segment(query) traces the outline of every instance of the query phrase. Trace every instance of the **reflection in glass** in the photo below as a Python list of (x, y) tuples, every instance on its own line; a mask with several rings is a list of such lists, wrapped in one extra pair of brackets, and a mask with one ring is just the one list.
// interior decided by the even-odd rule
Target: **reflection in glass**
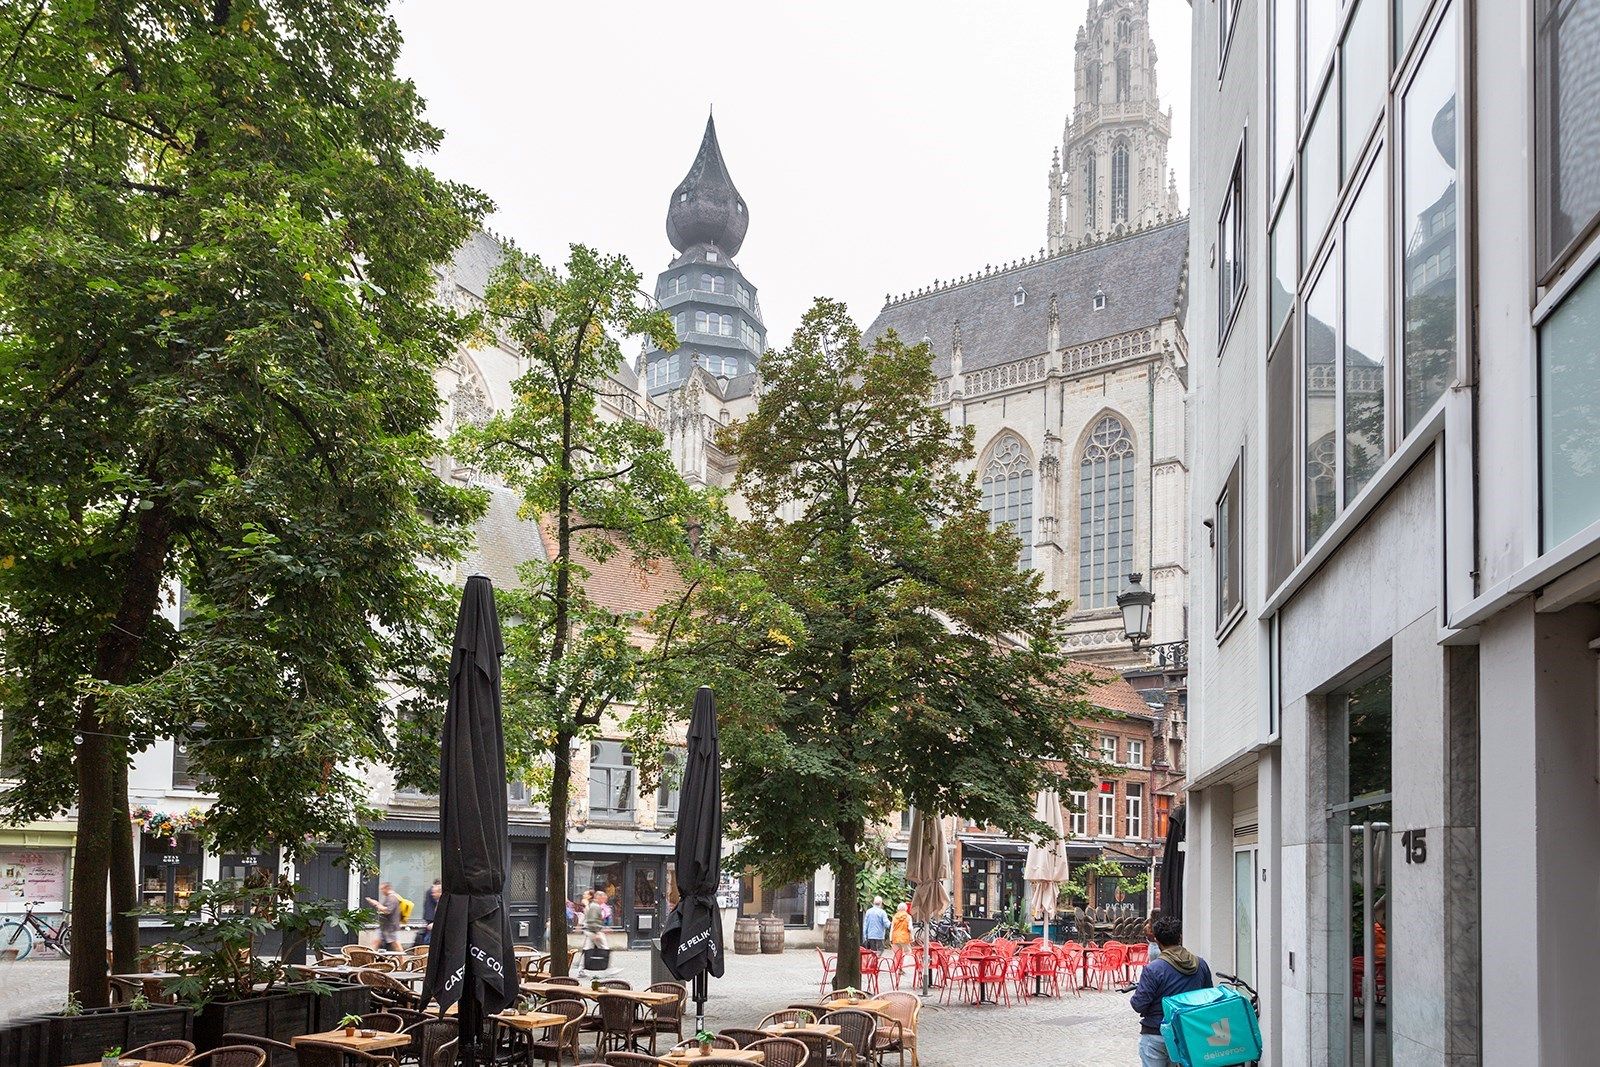
[(1305, 543), (1307, 548), (1313, 545), (1332, 523), (1337, 511), (1337, 494), (1335, 294), (1337, 255), (1323, 270), (1307, 298), (1302, 348), (1304, 356), (1303, 401), (1305, 433)]
[(1408, 433), (1441, 395), (1453, 376), (1456, 344), (1457, 292), (1456, 249), (1455, 20), (1453, 11), (1445, 17), (1402, 102), (1404, 282), (1403, 353), (1405, 428)]
[(1302, 267), (1307, 264), (1319, 243), (1318, 239), (1335, 200), (1339, 185), (1338, 160), (1338, 114), (1337, 101), (1329, 102), (1329, 93), (1324, 93), (1324, 99), (1310, 122), (1300, 171), (1303, 245), (1301, 249)]
[(1285, 201), (1285, 207), (1281, 209), (1270, 239), (1271, 269), (1271, 291), (1270, 302), (1271, 324), (1269, 336), (1275, 336), (1292, 309), (1297, 277), (1296, 242), (1295, 222), (1288, 204), (1292, 202), (1292, 196)]
[(1591, 271), (1540, 327), (1540, 407), (1543, 546), (1547, 551), (1600, 517), (1600, 357), (1600, 271)]
[(1387, 87), (1387, 67), (1384, 48), (1385, 16), (1384, 0), (1365, 0), (1350, 20), (1345, 38), (1341, 45), (1340, 75), (1343, 139), (1343, 175), (1348, 177), (1355, 165), (1358, 152), (1372, 126), (1374, 117), (1381, 106)]
[(1595, 132), (1600, 129), (1600, 4), (1567, 0), (1540, 0), (1535, 4), (1537, 33), (1536, 78), (1539, 176), (1538, 189), (1541, 210), (1540, 257), (1541, 274), (1584, 231), (1600, 209), (1600, 149)]
[(1342, 345), (1343, 349), (1343, 422), (1345, 501), (1350, 500), (1370, 479), (1387, 455), (1385, 427), (1385, 378), (1389, 339), (1386, 314), (1386, 262), (1388, 245), (1385, 241), (1383, 167), (1381, 159), (1365, 179), (1344, 222), (1343, 253), (1344, 285)]
[(1238, 977), (1251, 984), (1255, 985), (1255, 947), (1256, 919), (1255, 852), (1252, 848), (1234, 852), (1235, 958), (1235, 970)]
[(1428, 0), (1393, 0), (1395, 11), (1395, 33), (1393, 54), (1396, 63), (1404, 51), (1420, 16), (1427, 5)]
[(1272, 94), (1273, 133), (1272, 138), (1272, 163), (1274, 178), (1272, 187), (1275, 193), (1289, 175), (1293, 162), (1297, 134), (1296, 49), (1298, 41), (1296, 24), (1297, 0), (1277, 0), (1274, 4)]
[(1336, 796), (1336, 802), (1347, 802), (1389, 793), (1391, 783), (1392, 755), (1392, 680), (1390, 674), (1386, 672), (1352, 689), (1345, 699), (1345, 766), (1343, 796)]

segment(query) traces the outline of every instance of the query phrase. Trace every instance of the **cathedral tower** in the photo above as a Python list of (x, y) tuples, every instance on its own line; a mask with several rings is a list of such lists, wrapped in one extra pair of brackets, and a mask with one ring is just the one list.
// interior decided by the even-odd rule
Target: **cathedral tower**
[(1048, 247), (1051, 253), (1174, 217), (1180, 211), (1174, 177), (1166, 165), (1172, 115), (1160, 109), (1155, 71), (1156, 55), (1149, 29), (1148, 0), (1089, 0), (1088, 13), (1075, 41), (1074, 108), (1065, 126), (1062, 146), (1055, 152), (1049, 175)]
[(648, 393), (653, 396), (672, 391), (690, 377), (694, 366), (702, 367), (715, 378), (731, 380), (754, 371), (765, 348), (766, 334), (755, 290), (732, 259), (742, 246), (749, 222), (747, 205), (731, 181), (717, 138), (714, 122), (709, 116), (700, 148), (687, 174), (673, 192), (666, 219), (667, 236), (678, 253), (658, 279), (656, 295), (661, 307), (672, 315), (680, 347), (672, 353), (652, 348), (645, 352), (645, 380)]

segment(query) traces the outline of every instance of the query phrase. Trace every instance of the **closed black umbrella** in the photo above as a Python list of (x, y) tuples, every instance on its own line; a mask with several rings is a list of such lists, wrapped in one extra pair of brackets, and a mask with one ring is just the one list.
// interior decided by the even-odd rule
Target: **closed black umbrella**
[(1164, 845), (1160, 886), (1161, 890), (1161, 911), (1164, 916), (1170, 916), (1181, 921), (1183, 908), (1183, 881), (1185, 861), (1185, 854), (1182, 848), (1186, 833), (1186, 805), (1179, 805), (1170, 813), (1168, 833)]
[(708, 686), (697, 689), (689, 731), (677, 826), (675, 872), (680, 899), (667, 920), (661, 939), (666, 968), (680, 980), (693, 980), (697, 1031), (703, 1028), (704, 1005), (707, 995), (707, 975), (721, 977), (724, 972), (721, 918), (716, 897), (721, 871), (722, 814), (721, 809), (721, 768), (714, 695)]
[(450, 687), (441, 748), (440, 814), (442, 857), (442, 890), (435, 916), (421, 1000), (436, 999), (442, 1009), (460, 1001), (461, 1063), (475, 1067), (483, 1012), (500, 1012), (514, 1000), (517, 990), (510, 920), (502, 897), (509, 864), (506, 776), (500, 688), (500, 660), (504, 651), (491, 582), (476, 574), (468, 579), (458, 618), (450, 670)]

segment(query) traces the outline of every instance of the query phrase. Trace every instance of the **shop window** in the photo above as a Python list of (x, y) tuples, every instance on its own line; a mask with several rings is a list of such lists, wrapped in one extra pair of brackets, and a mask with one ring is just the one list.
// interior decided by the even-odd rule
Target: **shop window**
[(422, 901), (435, 879), (442, 876), (440, 844), (438, 837), (431, 835), (380, 836), (377, 843), (379, 879), (391, 882), (399, 895), (416, 903), (418, 916), (413, 921), (420, 921)]
[(740, 914), (749, 917), (765, 914), (774, 914), (782, 919), (786, 927), (809, 929), (813, 924), (811, 884), (807, 881), (774, 884), (752, 871), (741, 883)]
[(168, 911), (181, 910), (200, 883), (202, 862), (202, 852), (198, 837), (191, 833), (180, 833), (169, 836), (157, 836), (146, 833), (141, 836), (141, 901), (145, 906)]
[(609, 927), (621, 926), (622, 920), (621, 909), (625, 870), (625, 861), (621, 859), (594, 859), (573, 857), (570, 862), (570, 884), (572, 888), (572, 899), (578, 906), (578, 913), (582, 913), (582, 897), (585, 891), (604, 891), (607, 895), (607, 901), (602, 907), (602, 913), (605, 924)]
[(14, 847), (0, 849), (0, 912), (20, 912), (28, 901), (42, 901), (45, 911), (62, 911), (68, 902), (68, 850), (52, 848)]

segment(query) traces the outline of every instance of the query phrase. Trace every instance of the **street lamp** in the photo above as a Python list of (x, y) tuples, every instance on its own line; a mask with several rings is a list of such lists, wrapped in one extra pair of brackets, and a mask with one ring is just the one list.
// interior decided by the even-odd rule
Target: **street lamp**
[(1117, 605), (1122, 614), (1125, 635), (1135, 651), (1149, 638), (1152, 608), (1155, 598), (1153, 593), (1142, 587), (1142, 574), (1134, 573), (1129, 576), (1130, 589), (1117, 597)]

